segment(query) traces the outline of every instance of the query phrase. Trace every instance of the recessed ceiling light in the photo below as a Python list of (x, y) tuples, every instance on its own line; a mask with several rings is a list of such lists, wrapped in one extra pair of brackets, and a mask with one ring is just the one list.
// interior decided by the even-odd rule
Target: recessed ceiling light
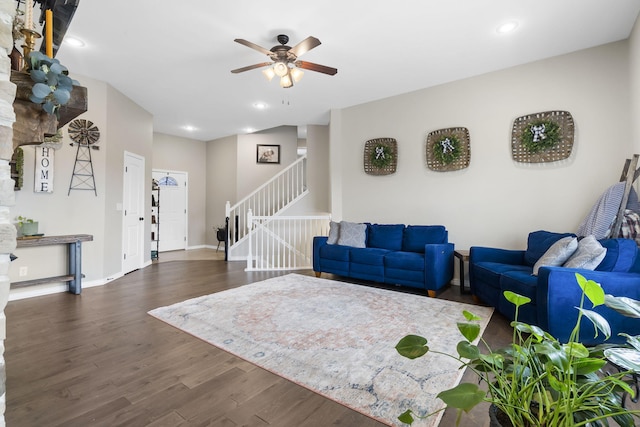
[(257, 102), (253, 104), (254, 108), (259, 109), (257, 110), (262, 110), (267, 108), (269, 106), (266, 103), (262, 102)]
[(518, 22), (514, 21), (510, 21), (500, 25), (497, 29), (497, 33), (503, 34), (511, 32), (515, 30), (518, 26)]
[(68, 36), (63, 38), (64, 43), (74, 47), (84, 47), (85, 43), (81, 40), (75, 37), (71, 36)]
[(249, 128), (245, 128), (245, 133), (252, 133), (256, 130), (255, 129), (248, 127)]
[(182, 127), (185, 130), (191, 132), (195, 131), (197, 129), (193, 126), (190, 125), (186, 125)]

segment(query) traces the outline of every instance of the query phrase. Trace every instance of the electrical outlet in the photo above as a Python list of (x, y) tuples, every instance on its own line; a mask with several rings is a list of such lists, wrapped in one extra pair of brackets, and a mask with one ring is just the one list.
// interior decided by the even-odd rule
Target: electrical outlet
[(26, 276), (28, 273), (28, 267), (24, 266), (21, 266), (19, 270), (19, 276)]

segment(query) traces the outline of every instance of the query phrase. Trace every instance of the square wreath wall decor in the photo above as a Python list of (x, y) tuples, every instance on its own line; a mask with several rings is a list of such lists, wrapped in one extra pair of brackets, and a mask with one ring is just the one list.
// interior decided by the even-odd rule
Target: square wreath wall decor
[(470, 160), (470, 139), (468, 129), (464, 127), (456, 127), (437, 130), (428, 134), (426, 145), (426, 160), (428, 168), (435, 171), (451, 171), (463, 169), (469, 166)]
[(388, 175), (396, 172), (397, 162), (397, 141), (392, 138), (379, 138), (366, 141), (364, 149), (364, 172), (371, 175)]
[(563, 160), (571, 155), (574, 138), (574, 123), (571, 114), (566, 111), (550, 111), (531, 114), (516, 118), (513, 124), (511, 148), (513, 160), (517, 162), (536, 163), (553, 162)]

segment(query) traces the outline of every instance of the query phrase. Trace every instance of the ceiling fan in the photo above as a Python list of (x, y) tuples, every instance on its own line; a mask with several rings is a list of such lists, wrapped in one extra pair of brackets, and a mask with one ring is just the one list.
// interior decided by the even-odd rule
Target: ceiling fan
[(270, 58), (272, 62), (264, 62), (232, 70), (231, 73), (239, 73), (262, 67), (271, 66), (262, 72), (270, 80), (275, 76), (280, 77), (280, 83), (281, 87), (286, 88), (292, 87), (294, 82), (298, 82), (302, 77), (303, 73), (301, 69), (305, 69), (330, 75), (335, 75), (338, 69), (310, 62), (298, 60), (298, 57), (321, 44), (317, 38), (310, 36), (293, 47), (287, 46), (289, 39), (287, 35), (282, 34), (277, 36), (277, 40), (280, 44), (273, 47), (269, 50), (246, 40), (242, 39), (234, 39), (235, 42), (242, 44), (266, 55)]

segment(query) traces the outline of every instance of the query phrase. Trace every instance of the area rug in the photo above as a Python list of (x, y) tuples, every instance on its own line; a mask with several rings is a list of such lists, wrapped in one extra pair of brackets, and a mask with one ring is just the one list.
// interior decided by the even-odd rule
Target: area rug
[[(455, 386), (459, 382), (463, 372), (456, 360), (431, 353), (419, 359), (409, 360), (399, 355), (394, 348), (398, 341), (407, 334), (417, 334), (427, 337), (431, 349), (454, 354), (461, 337), (455, 323), (463, 319), (462, 310), (466, 309), (481, 317), (483, 331), (493, 312), (492, 308), (468, 305), (436, 298), (294, 274), (290, 274), (151, 310), (149, 314), (203, 340), (285, 378), (388, 425), (403, 425), (396, 418), (409, 407), (417, 413), (429, 413), (445, 406), (436, 396), (439, 391)], [(442, 413), (414, 423), (414, 426), (437, 426)]]

